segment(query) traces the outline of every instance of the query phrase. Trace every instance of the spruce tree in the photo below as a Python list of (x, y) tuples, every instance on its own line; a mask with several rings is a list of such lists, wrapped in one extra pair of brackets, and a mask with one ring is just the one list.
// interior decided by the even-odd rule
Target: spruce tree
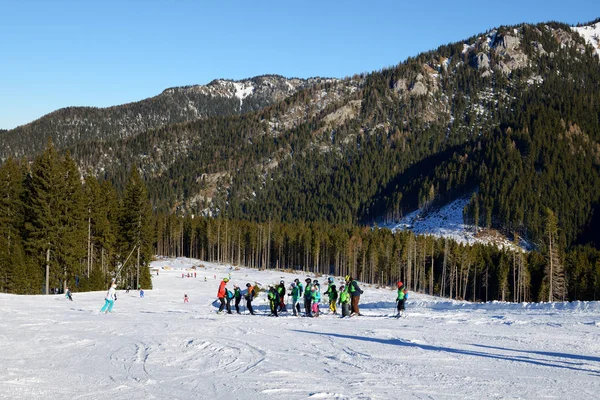
[[(125, 273), (136, 285), (140, 285), (144, 288), (152, 288), (149, 265), (153, 255), (154, 233), (153, 229), (154, 225), (153, 219), (145, 185), (139, 174), (138, 170), (134, 167), (131, 171), (122, 202), (121, 213), (119, 221), (120, 233), (119, 241), (121, 262), (125, 262), (128, 255), (130, 257), (123, 269), (121, 276)], [(139, 264), (139, 271), (135, 268)]]

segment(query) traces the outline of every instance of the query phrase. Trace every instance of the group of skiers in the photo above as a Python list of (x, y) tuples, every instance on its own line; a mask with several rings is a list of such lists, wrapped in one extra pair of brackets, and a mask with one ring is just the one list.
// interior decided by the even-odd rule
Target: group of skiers
[[(303, 300), (305, 317), (318, 317), (320, 313), (319, 304), (321, 300), (321, 286), (317, 279), (305, 278), (305, 286), (296, 278), (287, 290), (283, 280), (277, 285), (269, 285), (267, 292), (271, 315), (277, 317), (280, 312), (287, 312), (286, 301), (286, 292), (292, 301), (292, 312), (294, 316), (301, 316), (301, 300)], [(329, 277), (327, 289), (324, 293), (329, 297), (329, 308), (332, 314), (337, 314), (337, 304), (341, 305), (341, 317), (360, 315), (359, 306), (360, 296), (363, 292), (358, 285), (358, 281), (346, 275), (345, 284), (340, 284), (339, 291), (335, 284), (333, 277)], [(228, 314), (232, 314), (230, 302), (235, 299), (236, 313), (240, 314), (239, 305), (242, 296), (239, 286), (233, 285), (234, 292), (229, 291), (226, 286), (230, 279), (226, 277), (221, 281), (217, 295), (220, 305), (218, 313), (223, 313), (226, 308)], [(256, 294), (256, 287), (247, 282), (247, 291), (245, 295), (246, 305), (251, 314), (256, 315), (251, 304)]]

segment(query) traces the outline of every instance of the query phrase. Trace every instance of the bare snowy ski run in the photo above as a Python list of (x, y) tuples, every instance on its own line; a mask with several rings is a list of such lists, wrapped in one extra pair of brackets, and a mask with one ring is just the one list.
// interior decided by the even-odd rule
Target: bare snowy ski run
[[(472, 303), (453, 301), (412, 293), (407, 305), (407, 318), (395, 319), (395, 290), (362, 284), (361, 311), (365, 316), (342, 319), (326, 314), (318, 318), (267, 317), (264, 293), (254, 302), (261, 315), (217, 315), (214, 302), (219, 281), (231, 273), (230, 285), (259, 282), (263, 285), (305, 276), (279, 272), (238, 269), (187, 259), (165, 259), (152, 263), (161, 273), (153, 278), (154, 290), (146, 290), (145, 297), (119, 290), (113, 314), (99, 314), (105, 292), (75, 293), (73, 303), (61, 296), (20, 296), (0, 294), (0, 399), (66, 398), (71, 399), (307, 399), (462, 399), (515, 398), (584, 399), (597, 398), (600, 388), (600, 303), (592, 302), (542, 304)], [(198, 266), (195, 278), (186, 278), (191, 266)], [(190, 303), (183, 303), (184, 294), (189, 295)], [(326, 276), (318, 278), (325, 286)]]

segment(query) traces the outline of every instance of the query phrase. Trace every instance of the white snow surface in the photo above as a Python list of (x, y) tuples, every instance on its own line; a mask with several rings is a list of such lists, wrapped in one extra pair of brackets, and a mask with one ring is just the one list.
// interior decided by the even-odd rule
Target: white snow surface
[(434, 209), (424, 212), (421, 208), (406, 215), (399, 221), (395, 223), (384, 224), (380, 227), (387, 227), (393, 231), (402, 230), (410, 230), (419, 235), (431, 235), (437, 237), (442, 237), (451, 239), (459, 243), (471, 245), (476, 243), (491, 244), (503, 249), (505, 247), (513, 250), (522, 249), (528, 250), (531, 248), (530, 244), (522, 240), (520, 242), (520, 247), (518, 248), (507, 238), (499, 233), (482, 230), (481, 229), (477, 232), (474, 225), (465, 224), (463, 217), (463, 209), (469, 203), (471, 195), (465, 197), (459, 198), (437, 209)]
[(579, 27), (572, 27), (572, 29), (581, 35), (586, 41), (589, 44), (593, 47), (596, 54), (600, 55), (600, 22), (592, 25)]
[[(258, 399), (593, 399), (600, 393), (600, 302), (521, 304), (494, 302), (478, 304), (448, 300), (410, 292), (406, 318), (395, 319), (395, 290), (362, 284), (361, 316), (343, 319), (326, 313), (317, 318), (267, 317), (265, 296), (262, 292), (254, 303), (260, 315), (217, 315), (214, 302), (220, 280), (231, 273), (230, 287), (256, 281), (264, 285), (298, 277), (302, 282), (306, 274), (292, 274), (274, 270), (260, 271), (179, 258), (154, 261), (152, 267), (161, 270), (153, 279), (154, 288), (140, 298), (137, 291), (120, 291), (112, 314), (99, 314), (106, 292), (74, 293), (73, 303), (61, 296), (23, 296), (0, 294), (0, 399)], [(190, 267), (199, 265), (196, 278), (187, 278)], [(189, 296), (189, 303), (183, 303), (184, 292)], [(324, 285), (327, 277), (318, 278)]]

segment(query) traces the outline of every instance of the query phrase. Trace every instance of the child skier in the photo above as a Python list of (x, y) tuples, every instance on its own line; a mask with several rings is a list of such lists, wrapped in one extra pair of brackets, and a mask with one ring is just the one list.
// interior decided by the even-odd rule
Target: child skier
[[(294, 281), (298, 289), (298, 299), (303, 298), (304, 288), (302, 284), (298, 278), (297, 277)], [(298, 301), (298, 302), (296, 305), (297, 314), (300, 315), (301, 308), (300, 305), (300, 301)]]
[(189, 299), (187, 295), (188, 294), (184, 294), (184, 303), (188, 303)]
[(397, 284), (398, 289), (397, 290), (397, 300), (396, 298), (398, 312), (396, 316), (396, 317), (400, 317), (404, 315), (405, 307), (405, 301), (407, 297), (406, 292), (406, 290), (401, 281), (400, 280)]
[(279, 299), (279, 294), (273, 285), (269, 285), (268, 298), (269, 300), (271, 313), (270, 316), (273, 316), (278, 317), (277, 310), (280, 302)]
[(319, 304), (321, 297), (319, 281), (315, 280), (313, 282), (313, 287), (311, 288), (312, 296), (312, 315), (318, 317), (319, 315)]
[(71, 292), (69, 288), (67, 286), (66, 288), (65, 297), (69, 299), (71, 301), (73, 301)]
[(220, 284), (217, 296), (220, 302), (220, 305), (218, 313), (222, 313), (224, 308), (226, 307), (227, 309), (228, 314), (231, 314), (230, 301), (230, 300), (227, 295), (228, 291), (226, 287), (227, 283), (229, 280), (228, 278), (224, 278)]
[(310, 278), (305, 278), (306, 286), (304, 290), (304, 298), (305, 316), (308, 317), (312, 317), (312, 299), (311, 282), (312, 282)]
[(277, 290), (279, 297), (279, 312), (287, 312), (285, 301), (285, 297), (286, 291), (285, 284), (283, 280), (281, 280), (276, 290)]
[(347, 289), (344, 285), (340, 285), (339, 296), (339, 304), (341, 305), (342, 309), (342, 318), (349, 316), (350, 316), (350, 296)]
[(256, 294), (255, 289), (250, 283), (245, 284), (247, 288), (247, 292), (245, 296), (247, 303), (247, 307), (251, 315), (255, 315), (251, 304)]
[(103, 307), (101, 308), (100, 312), (102, 312), (107, 313), (112, 312), (112, 308), (116, 299), (116, 283), (113, 282), (107, 293), (105, 297), (105, 303)]
[(239, 304), (241, 300), (241, 292), (239, 286), (235, 285), (234, 286), (234, 291), (233, 296), (235, 300), (235, 307), (237, 314), (240, 314)]
[(300, 289), (298, 286), (296, 282), (292, 282), (291, 285), (291, 291), (290, 295), (292, 296), (293, 305), (292, 303), (293, 315), (295, 316), (299, 316), (300, 310), (299, 299), (300, 301), (301, 295)]
[(338, 314), (337, 313), (336, 303), (338, 298), (338, 293), (336, 287), (334, 283), (334, 278), (329, 276), (328, 281), (328, 286), (327, 290), (325, 294), (327, 294), (329, 299), (329, 307), (330, 311), (334, 314)]

